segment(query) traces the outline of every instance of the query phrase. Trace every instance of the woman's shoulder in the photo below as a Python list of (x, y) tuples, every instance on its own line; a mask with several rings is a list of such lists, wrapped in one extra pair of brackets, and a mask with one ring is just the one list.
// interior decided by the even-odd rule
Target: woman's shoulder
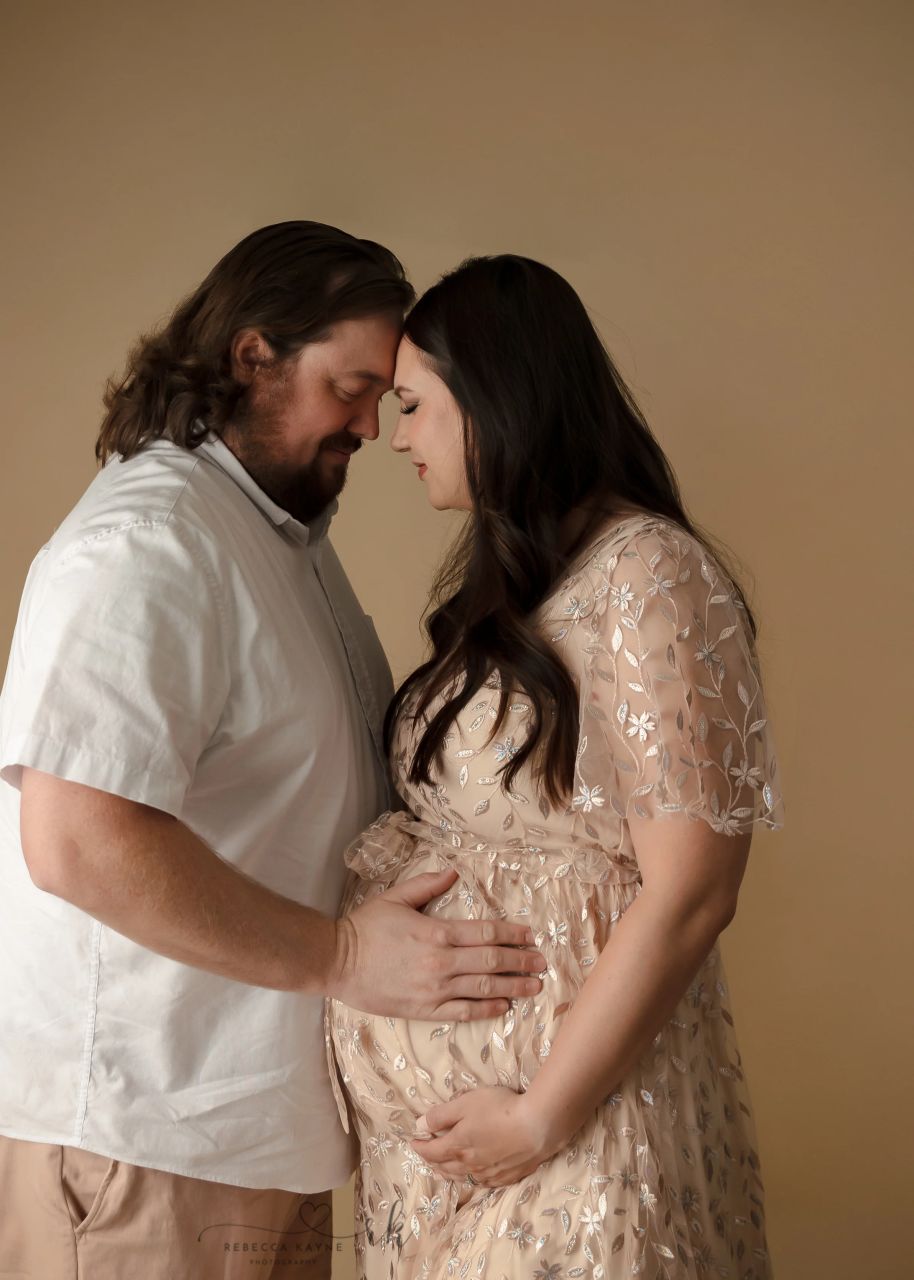
[(733, 585), (729, 574), (710, 544), (674, 518), (642, 510), (616, 519), (597, 531), (575, 559), (575, 566), (562, 585), (581, 580), (624, 580), (629, 573), (640, 579), (665, 585), (662, 594), (667, 594), (667, 587), (690, 584), (693, 575), (709, 587), (719, 582), (728, 591)]
[[(549, 593), (538, 611), (540, 620), (549, 625), (552, 630), (570, 620), (572, 624), (578, 622), (585, 612), (589, 614), (594, 604), (606, 590), (605, 579), (621, 550), (630, 544), (641, 530), (646, 530), (655, 517), (651, 513), (642, 511), (629, 511), (614, 516), (593, 530), (584, 543), (573, 553), (565, 571)], [(563, 631), (552, 639), (563, 638)]]
[(657, 548), (669, 548), (679, 553), (691, 550), (705, 551), (702, 544), (689, 530), (673, 518), (650, 511), (638, 510), (615, 518), (594, 532), (582, 554), (585, 563), (605, 560), (607, 552), (616, 552), (620, 557), (636, 548), (653, 544)]
[(689, 531), (672, 519), (647, 510), (630, 510), (616, 515), (593, 531), (585, 543), (574, 555), (567, 571), (560, 582), (556, 584), (556, 594), (560, 595), (584, 581), (603, 578), (612, 573), (627, 560), (646, 555), (650, 560), (656, 553), (680, 555), (696, 549), (696, 540)]
[(545, 603), (541, 616), (555, 632), (567, 624), (602, 611), (601, 603), (607, 596), (614, 602), (622, 595), (626, 601), (638, 595), (669, 597), (671, 592), (690, 596), (717, 584), (729, 597), (732, 585), (712, 553), (698, 537), (674, 519), (651, 511), (637, 510), (616, 516), (595, 530), (575, 556), (568, 570)]

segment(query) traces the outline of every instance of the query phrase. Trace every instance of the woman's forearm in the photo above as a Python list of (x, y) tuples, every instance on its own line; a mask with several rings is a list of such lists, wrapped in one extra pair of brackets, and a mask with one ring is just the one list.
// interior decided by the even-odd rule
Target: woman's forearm
[(575, 1132), (595, 1106), (610, 1093), (631, 1069), (673, 1012), (730, 916), (712, 905), (683, 906), (666, 894), (653, 894), (646, 886), (624, 913), (567, 1015), (549, 1054), (528, 1089), (526, 1098), (550, 1136), (549, 1147), (561, 1145)]

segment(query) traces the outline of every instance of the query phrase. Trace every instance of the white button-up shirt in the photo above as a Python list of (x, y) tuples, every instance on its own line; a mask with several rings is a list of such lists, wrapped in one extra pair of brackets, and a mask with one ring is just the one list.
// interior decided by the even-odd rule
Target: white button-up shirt
[(129, 460), (111, 459), (32, 563), (26, 583), (0, 702), (0, 1132), (12, 1137), (77, 1146), (131, 1163), (248, 1187), (316, 1191), (344, 1183), (354, 1167), (352, 1144), (341, 1128), (327, 1070), (320, 998), (245, 985), (157, 955), (33, 885), (24, 862), (19, 833), (19, 786), (24, 765), (153, 806), (176, 816), (232, 865), (278, 893), (335, 916), (344, 878), (343, 849), (390, 801), (381, 741), (382, 714), (392, 691), (389, 668), (370, 619), (361, 610), (325, 532), (337, 504), (306, 527), (272, 502), (221, 441), (212, 436), (194, 452), (160, 440)]

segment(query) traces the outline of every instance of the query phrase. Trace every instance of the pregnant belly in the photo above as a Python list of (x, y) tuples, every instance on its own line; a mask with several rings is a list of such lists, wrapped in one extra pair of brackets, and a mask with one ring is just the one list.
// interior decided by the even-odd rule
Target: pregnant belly
[[(548, 1053), (567, 1012), (613, 926), (636, 894), (636, 884), (611, 881), (603, 884), (583, 883), (572, 876), (554, 877), (536, 873), (537, 868), (485, 867), (483, 875), (470, 858), (464, 866), (447, 857), (447, 864), (455, 865), (461, 877), (447, 893), (429, 902), (423, 913), (446, 919), (502, 918), (530, 925), (549, 964), (538, 996), (516, 998), (503, 1016), (463, 1022), (423, 1021), (367, 1014), (336, 1000), (328, 1000), (328, 1028), (332, 1049), (351, 1104), (366, 1115), (373, 1128), (387, 1128), (393, 1133), (412, 1133), (415, 1119), (431, 1106), (469, 1088), (497, 1085), (524, 1091)], [(439, 852), (430, 846), (380, 882), (350, 874), (342, 909), (351, 910), (401, 879), (445, 866)]]

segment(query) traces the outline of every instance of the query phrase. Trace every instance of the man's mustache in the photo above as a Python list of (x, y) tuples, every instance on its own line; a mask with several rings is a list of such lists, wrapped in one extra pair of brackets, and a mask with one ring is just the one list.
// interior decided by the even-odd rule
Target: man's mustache
[(343, 433), (336, 436), (327, 438), (321, 445), (321, 449), (335, 449), (347, 452), (354, 453), (362, 447), (363, 440), (358, 437), (353, 437), (347, 433)]

